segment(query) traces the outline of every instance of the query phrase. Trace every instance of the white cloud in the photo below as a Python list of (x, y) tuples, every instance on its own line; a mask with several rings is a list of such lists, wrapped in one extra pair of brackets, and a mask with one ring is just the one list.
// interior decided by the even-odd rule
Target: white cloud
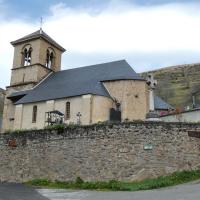
[[(120, 1), (112, 0), (105, 9), (97, 12), (90, 8), (84, 8), (73, 9), (68, 7), (62, 3), (55, 5), (50, 8), (50, 15), (44, 18), (44, 29), (47, 33), (68, 50), (64, 56), (63, 63), (64, 66), (71, 66), (93, 64), (103, 61), (110, 61), (117, 56), (119, 59), (124, 58), (128, 58), (137, 71), (144, 71), (136, 64), (146, 63), (145, 69), (149, 69), (153, 64), (157, 65), (168, 64), (176, 64), (176, 62), (191, 62), (200, 60), (193, 57), (181, 58), (180, 52), (191, 52), (200, 53), (200, 41), (199, 37), (200, 33), (200, 14), (199, 12), (200, 4), (195, 3), (187, 4), (170, 4), (158, 6), (143, 7), (130, 4)], [(0, 86), (5, 86), (9, 81), (9, 77), (8, 72), (12, 64), (13, 50), (9, 43), (12, 40), (17, 39), (38, 29), (40, 23), (27, 22), (20, 20), (11, 20), (7, 22), (0, 17), (0, 28), (1, 26), (0, 39)], [(158, 56), (161, 54), (171, 55), (171, 57), (163, 57), (163, 62)], [(153, 55), (152, 60), (146, 55)], [(136, 61), (131, 59), (131, 53)], [(138, 60), (135, 55), (140, 55)], [(173, 58), (177, 55), (177, 61)], [(76, 58), (75, 55), (82, 55)], [(90, 60), (90, 54), (92, 57)]]
[[(198, 40), (200, 29), (198, 25), (200, 22), (200, 18), (199, 14), (195, 15), (191, 15), (192, 11), (194, 11), (196, 7), (191, 5), (171, 4), (163, 6), (147, 7), (138, 7), (129, 5), (129, 7), (124, 7), (120, 10), (119, 5), (114, 7), (110, 5), (106, 10), (96, 15), (90, 15), (90, 13), (80, 10), (72, 10), (66, 7), (62, 3), (51, 8), (53, 14), (49, 19), (45, 27), (55, 35), (59, 35), (59, 37), (63, 38), (61, 42), (70, 49), (85, 52), (104, 51), (111, 52), (128, 52), (133, 51), (148, 52), (157, 51), (180, 50), (186, 49), (189, 50), (200, 50), (200, 40)], [(52, 31), (52, 27), (56, 27), (56, 29)]]

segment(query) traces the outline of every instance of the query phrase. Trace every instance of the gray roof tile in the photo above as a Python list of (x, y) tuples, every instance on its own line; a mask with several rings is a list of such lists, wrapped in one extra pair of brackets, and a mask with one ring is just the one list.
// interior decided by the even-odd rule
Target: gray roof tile
[(7, 96), (8, 99), (12, 99), (12, 98), (20, 96), (24, 96), (27, 95), (30, 90), (23, 90), (25, 91), (20, 91), (11, 93), (9, 96)]
[(28, 41), (39, 38), (43, 38), (43, 39), (48, 41), (48, 42), (52, 44), (63, 52), (66, 50), (54, 40), (42, 30), (38, 30), (38, 31), (32, 33), (17, 40), (11, 42), (12, 45), (15, 45), (23, 42)]
[(173, 109), (173, 107), (169, 104), (159, 97), (158, 96), (154, 96), (154, 105), (156, 110), (164, 110)]
[(144, 81), (144, 79), (140, 77), (140, 75), (135, 72), (128, 63), (124, 60), (100, 64), (78, 68), (60, 71), (54, 73), (48, 77), (40, 84), (34, 89), (29, 91), (28, 94), (15, 103), (20, 104), (36, 102), (56, 99), (68, 97), (78, 96), (86, 94), (92, 94), (110, 97), (107, 91), (104, 87), (102, 83), (103, 81), (116, 80), (139, 80)]

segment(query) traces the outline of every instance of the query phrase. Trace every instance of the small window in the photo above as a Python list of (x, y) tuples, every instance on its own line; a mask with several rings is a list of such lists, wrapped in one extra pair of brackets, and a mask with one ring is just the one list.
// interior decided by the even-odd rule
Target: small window
[(52, 49), (47, 49), (46, 56), (46, 62), (45, 66), (49, 68), (52, 68), (54, 64), (54, 56), (55, 58), (54, 53)]
[(65, 118), (66, 120), (70, 119), (70, 102), (68, 102), (67, 101), (66, 106)]
[(32, 123), (36, 123), (37, 115), (37, 106), (35, 106), (37, 105), (33, 106), (32, 119)]
[(22, 53), (23, 57), (22, 62), (23, 66), (27, 66), (31, 65), (31, 59), (32, 49), (30, 45), (27, 45), (24, 49)]

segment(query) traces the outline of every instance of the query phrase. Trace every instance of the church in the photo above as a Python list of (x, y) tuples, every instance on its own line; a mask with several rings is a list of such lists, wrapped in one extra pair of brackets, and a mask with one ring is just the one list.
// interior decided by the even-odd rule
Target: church
[[(39, 129), (49, 125), (60, 123), (73, 124), (81, 124), (85, 125), (108, 121), (145, 120), (146, 115), (149, 111), (150, 107), (149, 98), (149, 90), (145, 79), (135, 72), (129, 64), (124, 60), (117, 61), (76, 68), (65, 70), (61, 70), (61, 56), (66, 50), (49, 36), (42, 29), (10, 43), (14, 46), (14, 57), (10, 85), (6, 89), (6, 97), (4, 102), (3, 123), (2, 130), (31, 129)], [(155, 106), (162, 110), (169, 109), (170, 106), (156, 96)]]

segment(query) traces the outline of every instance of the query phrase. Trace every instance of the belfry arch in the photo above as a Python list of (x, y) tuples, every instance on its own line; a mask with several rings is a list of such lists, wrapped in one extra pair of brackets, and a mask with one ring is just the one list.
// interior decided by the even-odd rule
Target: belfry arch
[(30, 44), (28, 44), (24, 46), (22, 50), (22, 66), (27, 66), (31, 65), (32, 56), (32, 52), (33, 50)]
[(46, 60), (45, 65), (46, 67), (52, 69), (50, 68), (54, 67), (55, 63), (55, 52), (52, 48), (48, 48), (46, 51)]

